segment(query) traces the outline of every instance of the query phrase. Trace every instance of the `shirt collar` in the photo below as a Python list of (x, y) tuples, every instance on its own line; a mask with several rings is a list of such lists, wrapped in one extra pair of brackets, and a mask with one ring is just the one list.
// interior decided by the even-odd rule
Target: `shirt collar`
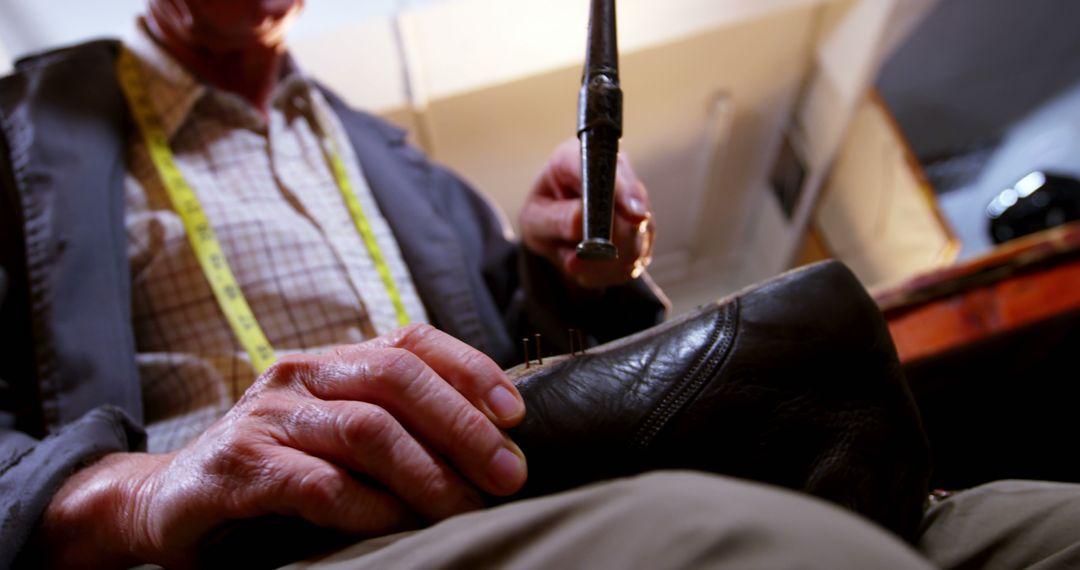
[[(153, 109), (161, 121), (167, 136), (171, 139), (189, 118), (202, 98), (207, 96), (218, 95), (230, 100), (229, 104), (251, 106), (234, 94), (222, 92), (205, 84), (191, 73), (151, 37), (141, 17), (134, 30), (125, 41), (125, 45), (136, 57)], [(312, 106), (311, 80), (303, 74), (290, 55), (285, 56), (279, 81), (271, 95), (271, 105), (281, 109), (290, 109), (303, 113)], [(253, 109), (249, 109), (254, 121), (264, 125), (261, 115)]]
[(142, 19), (138, 20), (135, 31), (124, 41), (126, 46), (138, 60), (142, 78), (154, 111), (159, 118), (168, 137), (172, 138), (189, 116), (196, 103), (207, 93), (207, 87), (190, 73), (151, 37)]

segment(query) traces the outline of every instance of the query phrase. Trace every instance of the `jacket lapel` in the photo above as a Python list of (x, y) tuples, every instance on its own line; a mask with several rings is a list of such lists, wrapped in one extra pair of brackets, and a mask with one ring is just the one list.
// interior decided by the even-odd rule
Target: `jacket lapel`
[(11, 147), (13, 176), (23, 217), (27, 277), (32, 293), (30, 298), (37, 381), (45, 425), (51, 429), (72, 422), (99, 404), (117, 405), (136, 418), (142, 418), (142, 407), (130, 313), (130, 282), (126, 254), (127, 241), (123, 221), (124, 138), (127, 112), (112, 70), (117, 44), (103, 40), (20, 63), (16, 73), (5, 79), (3, 92), (10, 97), (0, 102), (0, 123)]

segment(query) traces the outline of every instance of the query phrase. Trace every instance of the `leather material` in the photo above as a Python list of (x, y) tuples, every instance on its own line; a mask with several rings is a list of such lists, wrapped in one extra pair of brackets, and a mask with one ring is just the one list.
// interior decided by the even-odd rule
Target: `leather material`
[(595, 481), (659, 469), (696, 469), (769, 483), (813, 494), (859, 513), (906, 538), (912, 539), (922, 514), (930, 471), (928, 444), (881, 313), (852, 273), (839, 262), (824, 262), (789, 273), (641, 333), (571, 356), (545, 358), (545, 364), (510, 370), (528, 406), (525, 420), (510, 433), (529, 459), (529, 481), (515, 499), (555, 492)]

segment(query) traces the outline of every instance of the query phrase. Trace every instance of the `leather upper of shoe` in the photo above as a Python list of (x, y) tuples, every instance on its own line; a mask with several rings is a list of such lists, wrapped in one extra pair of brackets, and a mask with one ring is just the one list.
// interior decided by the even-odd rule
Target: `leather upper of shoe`
[(850, 271), (838, 262), (822, 262), (786, 274), (638, 334), (575, 355), (545, 359), (545, 364), (510, 371), (527, 404), (527, 418), (510, 433), (528, 457), (530, 473), (525, 489), (513, 498), (547, 494), (599, 480), (655, 469), (695, 469), (741, 477), (808, 492), (859, 512), (906, 538), (912, 538), (921, 517), (929, 476), (929, 451), (919, 416), (902, 374), (888, 331), (877, 307)]

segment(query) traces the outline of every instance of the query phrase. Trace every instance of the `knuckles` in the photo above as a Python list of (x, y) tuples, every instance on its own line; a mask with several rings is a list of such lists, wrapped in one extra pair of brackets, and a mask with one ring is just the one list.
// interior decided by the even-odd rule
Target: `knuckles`
[(414, 324), (395, 331), (392, 335), (361, 349), (357, 347), (340, 347), (323, 355), (290, 355), (273, 364), (245, 394), (241, 401), (250, 400), (269, 392), (277, 392), (283, 388), (324, 398), (339, 393), (340, 385), (358, 382), (371, 389), (394, 385), (407, 385), (424, 374), (427, 368), (423, 360), (408, 348), (429, 341), (431, 337), (443, 334), (429, 324)]
[(242, 488), (251, 482), (265, 481), (274, 469), (267, 463), (266, 444), (258, 436), (241, 425), (226, 430), (216, 439), (194, 454), (195, 463), (199, 466), (199, 471), (209, 478), (208, 484), (221, 489)]
[(361, 368), (364, 380), (376, 388), (389, 385), (408, 385), (425, 374), (427, 367), (421, 358), (410, 351), (403, 348), (390, 347), (371, 351)]
[(298, 385), (305, 385), (318, 376), (322, 362), (316, 356), (308, 355), (290, 355), (280, 359), (270, 366), (256, 381), (256, 386), (277, 387), (294, 387)]
[(396, 330), (394, 334), (393, 344), (397, 348), (406, 348), (410, 346), (415, 346), (432, 337), (444, 334), (432, 325), (425, 323), (414, 323)]
[(342, 446), (348, 449), (355, 449), (362, 445), (368, 448), (376, 448), (385, 449), (396, 440), (397, 430), (397, 421), (390, 412), (378, 406), (372, 405), (367, 405), (356, 408), (352, 413), (337, 416), (334, 421), (334, 430)]
[(316, 506), (309, 512), (317, 512), (331, 507), (345, 495), (347, 483), (344, 472), (327, 464), (328, 465), (303, 472), (294, 472), (292, 476), (295, 480), (295, 491), (301, 501), (307, 502)]

